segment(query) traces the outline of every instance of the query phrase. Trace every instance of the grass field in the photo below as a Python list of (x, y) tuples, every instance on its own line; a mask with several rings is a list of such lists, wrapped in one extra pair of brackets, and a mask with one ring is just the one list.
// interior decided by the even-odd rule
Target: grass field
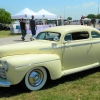
[(19, 34), (17, 34), (11, 35), (9, 30), (7, 31), (3, 30), (5, 31), (0, 31), (0, 38), (7, 37), (15, 36)]
[[(29, 92), (24, 90), (20, 85), (10, 86), (12, 87), (6, 88), (0, 87), (0, 100), (100, 100), (100, 69), (99, 67), (94, 69), (89, 70), (74, 74), (63, 77), (57, 80), (52, 81), (48, 81), (46, 85), (45, 84), (44, 88), (38, 91), (33, 91)], [(15, 35), (10, 35), (10, 32), (8, 31), (0, 31), (0, 37), (14, 36)]]
[(9, 88), (0, 88), (0, 100), (100, 100), (100, 69), (99, 67), (94, 69), (93, 69), (71, 75), (63, 77), (57, 80), (52, 81), (48, 81), (44, 88), (38, 91), (32, 91), (30, 92), (23, 90), (21, 86), (20, 85), (12, 86)]

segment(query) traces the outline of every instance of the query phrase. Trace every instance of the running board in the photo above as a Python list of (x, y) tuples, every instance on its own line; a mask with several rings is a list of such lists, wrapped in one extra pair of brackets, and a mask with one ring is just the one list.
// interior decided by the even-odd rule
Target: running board
[(64, 76), (78, 72), (90, 69), (98, 67), (100, 64), (100, 63), (96, 63), (89, 65), (77, 68), (66, 70), (62, 71), (62, 76)]

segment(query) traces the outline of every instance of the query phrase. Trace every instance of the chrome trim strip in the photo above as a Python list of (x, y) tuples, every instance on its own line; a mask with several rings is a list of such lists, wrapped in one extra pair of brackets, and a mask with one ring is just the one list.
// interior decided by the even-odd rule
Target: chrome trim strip
[(78, 42), (72, 43), (66, 43), (66, 44), (62, 46), (59, 46), (56, 48), (60, 49), (58, 48), (69, 47), (74, 46), (72, 47), (76, 46), (80, 46), (84, 45), (95, 44), (100, 43), (100, 41), (95, 41), (95, 40), (91, 42), (85, 42), (81, 43), (83, 42), (79, 43)]
[(64, 48), (66, 46), (57, 46), (57, 49)]
[(71, 44), (71, 43), (68, 45), (65, 46), (80, 46), (84, 45), (95, 44), (100, 43), (100, 41), (93, 41), (91, 42), (84, 42), (86, 43), (82, 42), (84, 43), (79, 43)]
[(94, 41), (96, 42), (91, 42), (91, 44), (95, 44), (100, 43), (100, 41)]
[(38, 50), (43, 50), (52, 49), (54, 48), (41, 48)]
[(92, 43), (89, 42), (85, 42), (87, 43), (70, 43), (66, 45), (65, 44), (65, 48), (67, 46), (77, 46), (88, 45)]
[(42, 48), (38, 50), (44, 50), (56, 48), (60, 48), (73, 46), (77, 46), (86, 45), (93, 44), (100, 43), (100, 41), (97, 41), (93, 40), (96, 42), (91, 41), (93, 42), (88, 41), (90, 42), (85, 42), (85, 44), (83, 40), (83, 44), (81, 40), (81, 43), (76, 42), (74, 43), (69, 43), (67, 44), (68, 43), (64, 44), (68, 46), (57, 46), (59, 47), (55, 46), (52, 48)]
[(11, 84), (12, 83), (6, 80), (1, 80), (0, 78), (0, 87), (10, 87)]
[(58, 59), (53, 59), (55, 60), (44, 61), (44, 62), (32, 63), (21, 66), (16, 67), (16, 69), (18, 69), (22, 67), (32, 66), (34, 63), (34, 65), (37, 64), (48, 62), (55, 61), (56, 60), (60, 60)]
[(38, 50), (43, 50), (54, 49), (58, 47), (55, 46), (51, 48), (41, 48)]

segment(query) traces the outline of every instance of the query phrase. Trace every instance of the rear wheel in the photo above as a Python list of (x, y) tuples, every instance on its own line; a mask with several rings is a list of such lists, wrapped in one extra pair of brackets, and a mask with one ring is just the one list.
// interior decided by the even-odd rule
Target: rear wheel
[(45, 84), (47, 80), (47, 73), (45, 69), (46, 68), (40, 67), (36, 67), (38, 68), (35, 68), (29, 71), (26, 75), (23, 81), (23, 84), (21, 85), (23, 85), (25, 89), (32, 90), (38, 90), (42, 88)]

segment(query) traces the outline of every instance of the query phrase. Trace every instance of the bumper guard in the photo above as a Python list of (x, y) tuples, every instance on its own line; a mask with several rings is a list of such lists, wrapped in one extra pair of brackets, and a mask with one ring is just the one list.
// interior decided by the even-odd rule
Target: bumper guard
[(10, 87), (11, 83), (12, 82), (8, 82), (10, 81), (0, 79), (0, 87)]

